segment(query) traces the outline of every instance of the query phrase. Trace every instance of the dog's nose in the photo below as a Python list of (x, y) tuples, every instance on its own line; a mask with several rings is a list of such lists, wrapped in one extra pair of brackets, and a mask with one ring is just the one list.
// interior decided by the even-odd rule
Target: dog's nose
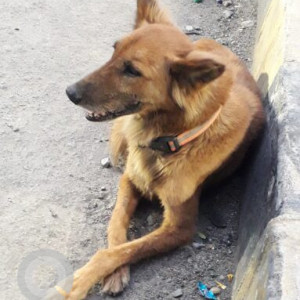
[(66, 88), (66, 93), (69, 99), (76, 105), (80, 103), (82, 99), (82, 96), (79, 90), (78, 89), (76, 84), (74, 84)]

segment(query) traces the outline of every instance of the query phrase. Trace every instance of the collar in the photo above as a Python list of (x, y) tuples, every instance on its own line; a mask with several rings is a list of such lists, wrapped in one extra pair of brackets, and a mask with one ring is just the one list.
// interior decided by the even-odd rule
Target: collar
[(153, 139), (150, 143), (148, 147), (152, 149), (152, 150), (156, 150), (161, 151), (165, 153), (174, 153), (178, 151), (181, 147), (194, 140), (202, 134), (213, 124), (220, 114), (222, 109), (222, 104), (217, 111), (211, 116), (211, 118), (202, 124), (190, 130), (188, 130), (177, 136), (164, 136)]

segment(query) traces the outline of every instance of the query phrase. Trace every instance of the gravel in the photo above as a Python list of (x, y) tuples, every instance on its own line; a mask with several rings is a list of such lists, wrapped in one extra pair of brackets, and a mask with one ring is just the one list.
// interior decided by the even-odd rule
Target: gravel
[(101, 164), (103, 168), (110, 168), (111, 167), (111, 163), (109, 158), (107, 157), (106, 157), (101, 160)]
[(172, 297), (177, 298), (178, 298), (182, 297), (183, 293), (182, 289), (181, 288), (176, 290), (172, 293)]
[[(1, 284), (0, 299), (24, 300), (16, 279), (19, 266), (27, 254), (42, 248), (57, 250), (65, 257), (74, 269), (82, 266), (97, 249), (106, 247), (106, 229), (115, 201), (120, 173), (113, 169), (102, 167), (100, 159), (108, 157), (108, 140), (110, 123), (97, 124), (85, 121), (83, 111), (70, 103), (65, 96), (65, 87), (101, 65), (110, 57), (114, 41), (128, 32), (132, 26), (135, 1), (107, 1), (51, 0), (22, 2), (15, 0), (3, 0), (1, 6), (0, 30), (2, 66), (0, 72), (0, 136), (1, 140), (0, 157), (0, 202), (1, 207), (0, 230), (4, 242), (0, 244)], [(192, 300), (200, 298), (196, 287), (199, 280), (211, 287), (216, 285), (215, 279), (235, 271), (234, 255), (237, 243), (238, 209), (244, 183), (244, 177), (242, 172), (213, 191), (204, 193), (200, 202), (198, 231), (207, 233), (209, 239), (204, 241), (196, 235), (193, 242), (206, 245), (197, 249), (192, 243), (157, 258), (151, 258), (132, 266), (130, 286), (117, 299), (143, 300), (166, 299), (180, 287), (184, 292), (182, 299)], [(205, 0), (201, 3), (195, 3), (191, 0), (165, 1), (179, 26), (184, 30), (187, 25), (197, 29), (199, 35), (191, 34), (190, 38), (194, 40), (204, 37), (214, 38), (230, 48), (250, 66), (256, 18), (254, 1), (236, 0), (227, 9), (233, 13), (230, 18), (223, 17), (224, 6), (213, 1)], [(142, 201), (130, 227), (129, 238), (137, 238), (158, 227), (162, 217), (162, 210), (159, 204)], [(210, 222), (210, 215), (214, 209), (223, 215), (226, 222), (226, 228), (217, 228)], [(221, 294), (221, 300), (230, 300), (231, 285), (225, 276), (223, 282), (228, 287)], [(254, 21), (254, 26), (242, 26), (243, 21)], [(232, 235), (231, 243), (227, 245), (228, 234)], [(150, 211), (152, 216), (151, 224), (147, 221)], [(92, 298), (100, 291), (96, 286)], [(100, 299), (112, 299), (101, 294)], [(45, 286), (45, 282), (40, 282), (40, 286)]]

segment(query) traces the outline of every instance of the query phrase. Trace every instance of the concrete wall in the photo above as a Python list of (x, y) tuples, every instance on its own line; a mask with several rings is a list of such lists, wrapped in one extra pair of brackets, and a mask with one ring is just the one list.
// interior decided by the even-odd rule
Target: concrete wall
[(300, 224), (300, 161), (299, 157), (300, 143), (300, 94), (298, 90), (300, 86), (300, 1), (294, 0), (259, 0), (258, 7), (258, 26), (253, 65), (253, 73), (263, 93), (265, 108), (268, 120), (263, 136), (249, 159), (251, 167), (249, 171), (246, 190), (241, 209), (240, 230), (238, 252), (238, 263), (233, 294), (233, 299), (238, 300), (289, 299), (300, 299)]

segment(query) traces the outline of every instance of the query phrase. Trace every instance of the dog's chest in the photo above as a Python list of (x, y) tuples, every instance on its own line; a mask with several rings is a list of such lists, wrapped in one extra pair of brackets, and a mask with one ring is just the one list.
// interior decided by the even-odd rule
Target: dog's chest
[(155, 186), (163, 181), (165, 168), (164, 160), (160, 156), (155, 154), (152, 150), (136, 148), (129, 149), (129, 153), (127, 163), (126, 170), (131, 180), (138, 189), (145, 195), (152, 197), (155, 193)]

